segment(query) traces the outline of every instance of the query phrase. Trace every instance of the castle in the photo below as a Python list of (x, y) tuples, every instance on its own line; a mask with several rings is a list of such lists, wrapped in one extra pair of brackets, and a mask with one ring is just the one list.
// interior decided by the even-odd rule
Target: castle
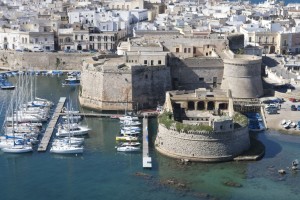
[[(256, 98), (263, 95), (261, 76), (261, 57), (253, 55), (235, 55), (232, 51), (228, 50), (230, 46), (240, 47), (239, 42), (233, 45), (235, 35), (227, 38), (212, 35), (209, 37), (194, 37), (190, 38), (177, 35), (145, 35), (142, 37), (129, 39), (119, 44), (117, 48), (118, 55), (102, 55), (83, 60), (80, 101), (83, 106), (104, 110), (123, 110), (127, 109), (134, 110), (157, 107), (156, 106), (165, 102), (165, 92), (172, 90), (194, 90), (198, 88), (219, 89), (226, 91), (230, 91), (233, 98)], [(239, 34), (236, 38), (240, 38)]]

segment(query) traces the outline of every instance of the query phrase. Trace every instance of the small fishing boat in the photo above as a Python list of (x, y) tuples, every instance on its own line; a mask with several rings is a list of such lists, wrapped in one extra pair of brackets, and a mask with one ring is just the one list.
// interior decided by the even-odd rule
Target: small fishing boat
[(281, 121), (281, 125), (287, 124), (285, 123), (288, 122), (284, 119)]

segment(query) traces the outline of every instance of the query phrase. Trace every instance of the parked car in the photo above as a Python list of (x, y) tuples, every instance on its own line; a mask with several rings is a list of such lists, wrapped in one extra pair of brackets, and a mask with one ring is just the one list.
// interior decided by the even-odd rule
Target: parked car
[(300, 105), (297, 106), (297, 111), (300, 111)]
[(43, 52), (43, 50), (39, 47), (33, 47), (33, 50), (31, 51), (36, 52)]
[(291, 105), (291, 111), (297, 111), (297, 107), (295, 105)]
[(33, 51), (27, 48), (24, 48), (23, 51), (26, 52), (31, 52)]

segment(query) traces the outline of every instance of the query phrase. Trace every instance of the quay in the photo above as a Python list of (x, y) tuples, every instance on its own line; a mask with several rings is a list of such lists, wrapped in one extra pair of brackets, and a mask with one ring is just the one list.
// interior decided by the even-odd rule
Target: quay
[[(85, 113), (82, 112), (80, 113), (73, 114), (75, 115), (84, 117), (95, 118), (118, 118), (124, 116), (124, 114), (116, 114), (100, 113), (95, 112)], [(146, 112), (141, 112), (136, 115), (140, 118), (145, 117), (143, 116), (147, 115), (147, 117), (155, 117), (159, 114), (155, 111), (154, 113), (154, 111), (150, 112), (148, 111), (144, 111)], [(59, 115), (67, 115), (67, 113), (61, 113), (63, 112), (59, 113)]]
[(152, 168), (152, 160), (150, 156), (149, 155), (149, 146), (148, 142), (149, 144), (148, 137), (148, 118), (145, 114), (143, 120), (143, 168)]
[(60, 97), (59, 101), (51, 119), (48, 125), (41, 142), (40, 143), (38, 149), (39, 152), (43, 152), (47, 150), (48, 144), (50, 140), (55, 127), (60, 115), (60, 113), (62, 109), (64, 106), (66, 99), (66, 97)]

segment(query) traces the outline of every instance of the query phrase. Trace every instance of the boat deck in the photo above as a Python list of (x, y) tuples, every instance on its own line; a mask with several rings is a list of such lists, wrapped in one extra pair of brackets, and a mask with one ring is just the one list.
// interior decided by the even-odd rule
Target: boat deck
[(152, 160), (150, 156), (149, 155), (149, 149), (148, 132), (148, 118), (145, 116), (144, 115), (143, 122), (143, 168), (152, 168)]
[(66, 97), (61, 97), (59, 101), (52, 117), (48, 125), (41, 142), (40, 143), (38, 149), (39, 152), (43, 152), (47, 150), (48, 144), (50, 140), (55, 127), (60, 115), (60, 113), (62, 109), (64, 106), (66, 99)]

